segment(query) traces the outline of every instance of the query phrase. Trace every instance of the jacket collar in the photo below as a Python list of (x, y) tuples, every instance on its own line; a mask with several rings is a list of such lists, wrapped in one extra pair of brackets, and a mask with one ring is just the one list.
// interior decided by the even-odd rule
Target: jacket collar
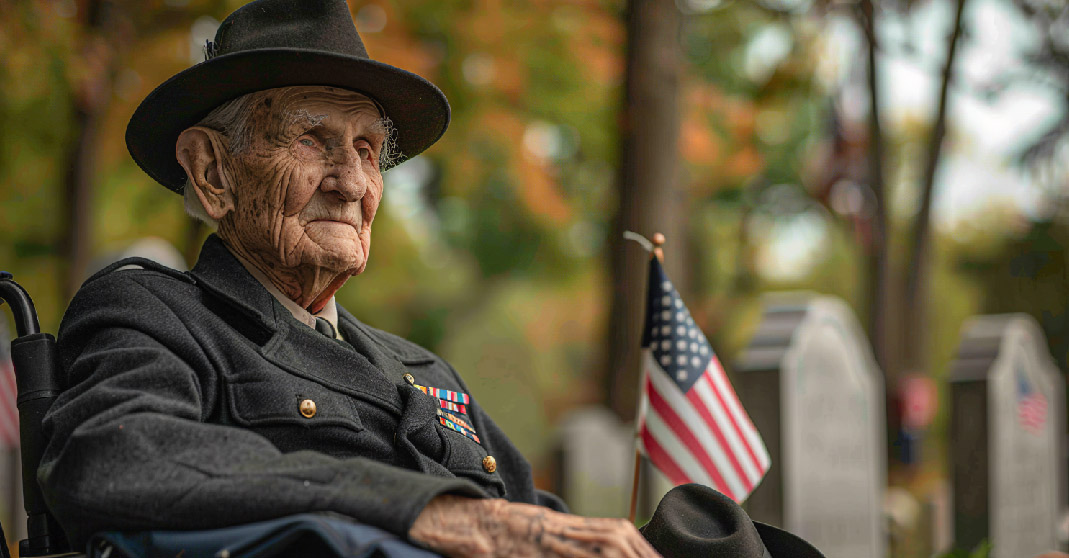
[(253, 277), (229, 250), (216, 234), (211, 234), (203, 245), (197, 262), (190, 273), (202, 287), (230, 303), (237, 309), (260, 322), (272, 330), (277, 330), (280, 316), (291, 314), (266, 289), (257, 279)]
[[(352, 346), (346, 346), (344, 342), (327, 338), (298, 320), (237, 260), (217, 235), (211, 234), (205, 242), (197, 262), (190, 274), (201, 287), (228, 303), (236, 310), (259, 322), (272, 332), (272, 338), (261, 348), (264, 358), (293, 373), (358, 397), (369, 399), (396, 411), (402, 407), (396, 387), (403, 383), (404, 366), (396, 355), (371, 334), (370, 329), (339, 306), (339, 323)], [(354, 381), (355, 374), (361, 381)]]

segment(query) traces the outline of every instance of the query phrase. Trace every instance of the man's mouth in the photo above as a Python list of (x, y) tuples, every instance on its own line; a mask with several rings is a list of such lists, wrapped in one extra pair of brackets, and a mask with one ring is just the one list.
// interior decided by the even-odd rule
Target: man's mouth
[(359, 222), (355, 222), (352, 220), (345, 219), (325, 218), (320, 219), (314, 219), (308, 222), (311, 223), (323, 223), (330, 224), (347, 225), (355, 229), (359, 230)]

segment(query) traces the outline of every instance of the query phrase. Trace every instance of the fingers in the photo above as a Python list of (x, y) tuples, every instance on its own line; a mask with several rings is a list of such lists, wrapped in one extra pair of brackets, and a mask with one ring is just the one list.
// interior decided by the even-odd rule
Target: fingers
[(562, 556), (592, 556), (604, 558), (614, 557), (627, 558), (658, 558), (659, 556), (631, 523), (621, 519), (599, 518), (584, 518), (573, 516), (564, 516), (568, 519), (550, 547)]
[(659, 558), (659, 556), (631, 523), (623, 519), (603, 518), (589, 518), (555, 512), (539, 506), (509, 503), (501, 501), (493, 513), (481, 515), (483, 523), (479, 531), (489, 536), (490, 555), (497, 557), (536, 556), (563, 558)]

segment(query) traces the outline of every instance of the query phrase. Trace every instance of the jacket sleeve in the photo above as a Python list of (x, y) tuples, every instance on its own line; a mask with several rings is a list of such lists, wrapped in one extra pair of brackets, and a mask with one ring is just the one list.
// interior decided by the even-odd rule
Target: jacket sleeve
[(86, 284), (69, 307), (60, 332), (60, 355), (70, 387), (58, 398), (43, 422), (50, 440), (37, 474), (49, 505), (74, 545), (81, 545), (93, 533), (102, 529), (206, 529), (306, 512), (333, 511), (405, 537), (416, 517), (433, 497), (446, 493), (485, 498), (475, 485), (462, 479), (433, 477), (362, 458), (339, 459), (315, 452), (282, 453), (266, 439), (245, 429), (205, 422), (219, 395), (219, 380), (209, 354), (182, 324), (182, 318), (136, 279), (140, 271), (119, 271)]

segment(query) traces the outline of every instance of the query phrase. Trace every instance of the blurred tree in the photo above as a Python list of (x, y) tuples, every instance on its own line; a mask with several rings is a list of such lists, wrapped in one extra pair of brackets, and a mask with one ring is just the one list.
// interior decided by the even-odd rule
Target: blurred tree
[(635, 231), (649, 238), (656, 232), (664, 233), (668, 240), (665, 266), (681, 291), (686, 294), (687, 286), (683, 273), (686, 251), (686, 215), (681, 204), (684, 198), (678, 184), (678, 143), (680, 119), (679, 103), (682, 62), (678, 39), (681, 27), (681, 15), (674, 0), (629, 0), (625, 16), (627, 36), (623, 107), (620, 116), (621, 155), (618, 178), (619, 205), (608, 246), (612, 272), (611, 307), (605, 393), (610, 407), (622, 418), (631, 419), (635, 413), (641, 367), (640, 343), (645, 311), (645, 269), (649, 256), (622, 238), (623, 231)]
[[(1069, 147), (1069, 71), (1069, 2), (1041, 2), (1034, 0), (1014, 0), (1013, 5), (1017, 7), (1024, 19), (1034, 27), (1036, 40), (1034, 46), (1023, 52), (1021, 57), (1024, 64), (1015, 72), (1001, 76), (986, 86), (987, 94), (997, 95), (1012, 87), (1020, 85), (1040, 86), (1049, 89), (1064, 100), (1060, 115), (1043, 131), (1024, 146), (1021, 152), (1021, 162), (1034, 170), (1052, 166), (1061, 169), (1060, 177), (1066, 176), (1065, 157), (1059, 156)], [(1067, 184), (1060, 184), (1055, 187), (1063, 187)]]
[[(944, 140), (946, 135), (949, 92), (955, 77), (955, 67), (963, 25), (963, 17), (967, 0), (955, 0), (955, 10), (946, 45), (946, 57), (941, 76), (935, 114), (933, 119), (925, 157), (925, 163), (920, 185), (921, 197), (917, 214), (913, 221), (909, 257), (906, 263), (907, 276), (905, 288), (905, 317), (902, 321), (905, 333), (899, 337), (903, 341), (899, 351), (905, 356), (904, 364), (908, 370), (917, 370), (929, 373), (927, 357), (930, 350), (926, 343), (929, 331), (928, 308), (932, 302), (929, 290), (929, 280), (931, 264), (929, 250), (932, 225), (931, 220), (931, 207), (936, 174), (942, 157)], [(889, 368), (885, 372), (891, 375), (889, 385), (897, 388), (897, 376), (901, 371)]]

